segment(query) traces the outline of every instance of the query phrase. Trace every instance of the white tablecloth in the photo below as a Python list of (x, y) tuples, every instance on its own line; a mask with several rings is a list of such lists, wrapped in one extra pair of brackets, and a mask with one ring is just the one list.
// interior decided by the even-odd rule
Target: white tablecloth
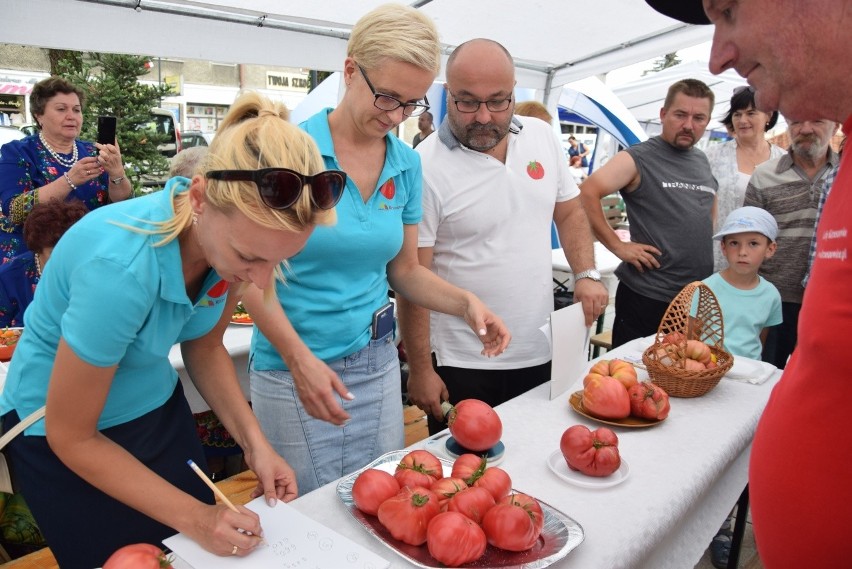
[[(231, 324), (226, 330), (224, 337), (224, 343), (234, 362), (240, 383), (247, 400), (250, 399), (249, 377), (247, 367), (251, 336), (253, 327), (249, 326)], [(180, 350), (180, 346), (176, 343), (170, 351), (169, 358), (173, 366), (177, 370), (185, 392), (186, 397), (193, 413), (209, 410), (209, 407), (198, 392), (186, 373)], [(8, 363), (1, 363), (0, 368), (0, 393), (2, 391), (5, 380)]]
[[(250, 344), (253, 327), (244, 325), (230, 324), (226, 330), (223, 338), (224, 344), (233, 359), (240, 384), (246, 399), (250, 400), (249, 376), (247, 367)], [(186, 372), (180, 350), (180, 346), (177, 344), (172, 347), (169, 358), (173, 366), (178, 372), (188, 402), (193, 413), (209, 410), (209, 406), (200, 395)]]
[[(504, 425), (505, 458), (500, 465), (511, 475), (515, 489), (534, 495), (578, 521), (585, 529), (585, 541), (553, 567), (579, 569), (605, 569), (609, 568), (688, 569), (695, 566), (747, 483), (748, 454), (756, 425), (780, 372), (759, 386), (725, 379), (707, 395), (689, 399), (673, 398), (670, 418), (655, 427), (635, 429), (617, 428), (622, 456), (630, 465), (630, 475), (622, 484), (606, 489), (589, 489), (573, 486), (557, 477), (548, 467), (545, 459), (558, 448), (561, 434), (569, 426), (580, 423), (595, 428), (600, 425), (573, 412), (568, 405), (569, 393), (581, 389), (581, 379), (562, 396), (549, 401), (549, 385), (543, 385), (497, 408)], [(306, 514), (391, 560), (394, 568), (413, 566), (381, 545), (349, 515), (337, 496), (334, 482), (297, 499), (292, 505)], [(606, 354), (606, 358), (618, 357), (618, 349)]]

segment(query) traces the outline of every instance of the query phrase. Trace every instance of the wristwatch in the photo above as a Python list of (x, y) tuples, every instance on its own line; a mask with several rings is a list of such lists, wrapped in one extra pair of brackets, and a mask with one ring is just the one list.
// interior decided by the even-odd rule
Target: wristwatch
[(125, 177), (126, 176), (122, 176), (115, 178), (111, 178), (111, 180), (110, 180), (112, 184), (117, 185), (124, 181)]
[(575, 274), (574, 277), (575, 281), (587, 278), (597, 282), (601, 282), (601, 275), (596, 269), (592, 268)]

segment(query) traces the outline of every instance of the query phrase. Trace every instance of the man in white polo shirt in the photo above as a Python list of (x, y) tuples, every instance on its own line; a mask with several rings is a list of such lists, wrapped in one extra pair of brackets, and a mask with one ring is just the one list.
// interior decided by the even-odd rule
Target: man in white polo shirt
[(448, 116), (435, 136), (430, 136), (417, 147), (423, 163), (423, 218), (419, 227), (419, 261), (443, 278), (474, 293), (501, 315), (512, 334), (512, 345), (500, 358), (486, 359), (469, 331), (442, 316), (400, 300), (400, 321), (410, 368), (408, 398), (428, 414), (430, 433), (443, 429), (440, 402), (476, 398), (495, 406), (550, 379), (551, 344), (539, 330), (553, 309), (550, 227), (554, 221), (568, 261), (575, 270), (575, 302), (582, 302), (588, 326), (604, 311), (609, 297), (595, 269), (592, 234), (562, 149), (550, 126), (538, 119), (514, 116), (514, 64), (504, 46), (487, 39), (474, 39), (459, 46), (448, 58), (446, 88)]

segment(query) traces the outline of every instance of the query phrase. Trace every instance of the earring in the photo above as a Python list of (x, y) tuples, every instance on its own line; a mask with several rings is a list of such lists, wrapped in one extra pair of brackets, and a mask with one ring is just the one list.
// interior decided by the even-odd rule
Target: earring
[(198, 222), (198, 218), (196, 214), (193, 214), (192, 217), (192, 224), (197, 226)]

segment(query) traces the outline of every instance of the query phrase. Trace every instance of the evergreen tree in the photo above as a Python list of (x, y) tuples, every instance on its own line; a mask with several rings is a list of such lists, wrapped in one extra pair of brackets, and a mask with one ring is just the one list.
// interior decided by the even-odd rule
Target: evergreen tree
[(655, 60), (653, 68), (643, 72), (643, 76), (653, 72), (657, 72), (681, 63), (681, 59), (678, 57), (676, 52), (672, 52), (664, 55), (664, 56)]
[(147, 74), (149, 58), (142, 56), (115, 54), (65, 52), (57, 60), (56, 71), (68, 80), (82, 88), (86, 94), (81, 139), (93, 141), (97, 139), (97, 115), (109, 115), (117, 117), (117, 137), (125, 165), (125, 171), (133, 186), (135, 195), (141, 190), (143, 180), (160, 180), (165, 177), (169, 166), (168, 160), (157, 150), (157, 146), (169, 141), (169, 135), (155, 131), (150, 109), (158, 106), (160, 99), (169, 93), (168, 85), (148, 85), (140, 83), (138, 78)]

